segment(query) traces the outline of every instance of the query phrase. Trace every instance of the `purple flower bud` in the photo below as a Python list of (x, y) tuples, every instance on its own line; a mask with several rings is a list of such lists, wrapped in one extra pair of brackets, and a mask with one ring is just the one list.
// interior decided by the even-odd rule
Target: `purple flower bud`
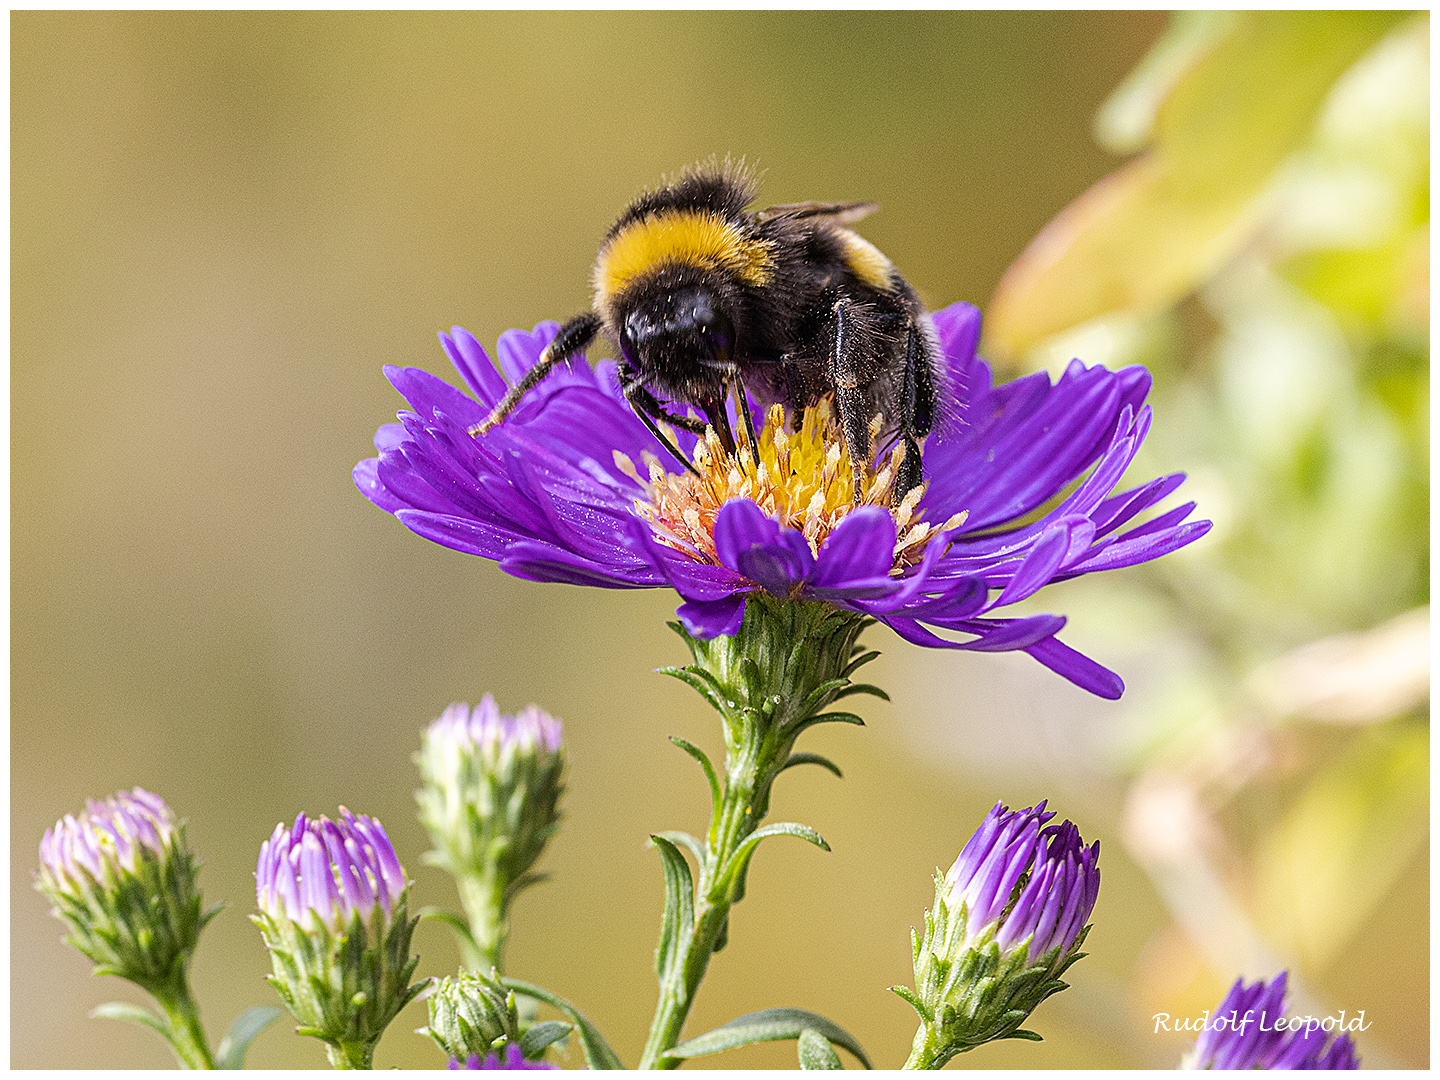
[(1099, 891), (1098, 842), (1086, 848), (1074, 823), (1048, 824), (1056, 814), (1043, 803), (1015, 812), (999, 802), (989, 811), (943, 879), (937, 877), (935, 905), (926, 915), (924, 936), (914, 942), (915, 989), (894, 988), (915, 1008), (921, 1020), (906, 1068), (940, 1068), (955, 1055), (996, 1039), (1035, 1036), (1019, 1027), (1043, 1000), (1066, 987), (1061, 977), (1078, 958)]
[(456, 877), (473, 941), (467, 944), (467, 965), (483, 968), (499, 965), (508, 928), (507, 907), (525, 883), (536, 880), (529, 872), (558, 828), (564, 766), (560, 723), (532, 704), (513, 716), (501, 715), (492, 696), (486, 695), (473, 710), (463, 703), (452, 704), (428, 728), (417, 760), (423, 783), (417, 794), (420, 816), (434, 846), (427, 858)]
[(954, 912), (964, 905), (966, 921), (962, 949), (980, 940), (990, 929), (1003, 954), (1028, 940), (1028, 960), (1033, 963), (1058, 945), (1062, 956), (1068, 953), (1093, 911), (1099, 888), (1099, 842), (1086, 849), (1075, 826), (1069, 820), (1057, 825), (1046, 825), (1055, 815), (1043, 803), (1014, 813), (997, 801), (945, 876), (946, 906)]
[(1182, 1068), (1239, 1070), (1260, 1069), (1358, 1069), (1359, 1065), (1353, 1042), (1345, 1032), (1334, 1039), (1321, 1026), (1307, 1024), (1293, 1031), (1284, 1022), (1288, 972), (1282, 972), (1267, 984), (1262, 979), (1247, 987), (1242, 977), (1233, 985), (1182, 1062)]
[(158, 859), (164, 857), (178, 826), (174, 814), (163, 799), (138, 787), (129, 792), (120, 792), (103, 800), (89, 800), (78, 818), (68, 814), (44, 833), (39, 849), (42, 876), (54, 887), (77, 895), (93, 882), (113, 886), (121, 874), (133, 876), (140, 872), (140, 862), (145, 852)]
[(340, 933), (356, 913), (367, 924), (377, 904), (388, 922), (407, 884), (405, 873), (380, 822), (342, 807), (338, 823), (324, 816), (314, 821), (301, 812), (288, 830), (282, 822), (262, 845), (256, 868), (257, 903), (261, 911), (273, 919), (285, 919), (313, 931), (319, 924)]
[(120, 975), (154, 992), (173, 991), (203, 927), (218, 910), (203, 913), (195, 862), (185, 844), (183, 827), (163, 799), (138, 787), (100, 800), (89, 800), (79, 816), (67, 815), (46, 831), (39, 845), (40, 866), (36, 886), (54, 904), (53, 913), (72, 928), (68, 941), (96, 964), (98, 971)]

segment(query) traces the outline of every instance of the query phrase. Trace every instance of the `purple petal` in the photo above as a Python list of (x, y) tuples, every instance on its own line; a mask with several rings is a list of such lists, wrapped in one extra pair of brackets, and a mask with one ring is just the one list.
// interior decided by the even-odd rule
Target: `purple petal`
[(1030, 646), (1025, 647), (1024, 651), (1050, 669), (1088, 692), (1109, 700), (1119, 699), (1124, 692), (1124, 684), (1120, 676), (1051, 636)]
[(736, 594), (716, 601), (688, 601), (677, 608), (676, 613), (687, 632), (697, 639), (708, 640), (721, 635), (732, 635), (739, 631), (743, 618), (744, 594)]

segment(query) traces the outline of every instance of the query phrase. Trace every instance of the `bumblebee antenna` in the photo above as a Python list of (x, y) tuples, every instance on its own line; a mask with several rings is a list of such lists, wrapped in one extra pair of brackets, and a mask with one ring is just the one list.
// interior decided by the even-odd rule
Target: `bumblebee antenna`
[(576, 316), (561, 327), (552, 341), (545, 348), (536, 364), (510, 389), (485, 420), (467, 430), (467, 434), (474, 436), (484, 434), (502, 421), (512, 412), (527, 393), (548, 376), (557, 363), (585, 350), (594, 339), (601, 324), (600, 317), (591, 311)]

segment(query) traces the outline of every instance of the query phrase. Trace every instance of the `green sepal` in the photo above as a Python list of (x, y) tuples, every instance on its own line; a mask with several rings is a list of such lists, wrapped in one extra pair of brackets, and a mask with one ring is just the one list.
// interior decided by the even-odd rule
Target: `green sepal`
[(794, 727), (797, 732), (805, 730), (811, 727), (830, 722), (837, 722), (849, 724), (856, 726), (865, 726), (865, 720), (856, 714), (843, 711), (833, 711), (815, 715), (803, 720)]
[(825, 1037), (813, 1028), (807, 1028), (801, 1032), (798, 1039), (797, 1052), (801, 1070), (843, 1070), (843, 1064), (839, 1056)]
[(848, 679), (856, 670), (878, 658), (882, 654), (877, 650), (860, 651), (864, 648), (856, 644), (855, 650), (859, 655), (849, 661), (842, 670), (841, 674)]
[(537, 1023), (525, 1031), (519, 1042), (520, 1050), (525, 1057), (532, 1060), (538, 1058), (547, 1047), (566, 1038), (576, 1028), (568, 1022), (550, 1020)]
[(1035, 1032), (1025, 1029), (1017, 1029), (1004, 1036), (1004, 1038), (1011, 1038), (1020, 1039), (1028, 1041), (1040, 1042), (1044, 1041), (1042, 1036)]
[(663, 982), (678, 963), (683, 963), (684, 952), (693, 929), (694, 921), (694, 900), (693, 881), (689, 865), (674, 843), (658, 834), (650, 837), (662, 857), (665, 882), (665, 901), (660, 939), (655, 956), (655, 970)]
[(574, 1006), (564, 999), (536, 985), (516, 979), (501, 977), (500, 982), (509, 989), (550, 1005), (565, 1014), (574, 1023), (587, 1064), (592, 1070), (624, 1070), (624, 1066), (597, 1028)]
[(933, 1025), (934, 1017), (931, 1011), (917, 995), (908, 987), (898, 985), (887, 988), (905, 1001), (917, 1012), (923, 1022)]
[(832, 773), (838, 778), (843, 779), (843, 774), (840, 768), (827, 758), (819, 754), (807, 752), (792, 753), (781, 767), (780, 771), (804, 764), (814, 764), (819, 765)]
[(872, 684), (851, 684), (835, 694), (834, 701), (845, 697), (860, 694), (873, 696), (885, 701), (891, 700), (887, 692), (879, 687)]
[(684, 667), (664, 667), (656, 669), (657, 673), (673, 677), (687, 684), (704, 698), (714, 708), (723, 714), (734, 707), (734, 703), (727, 699), (723, 688), (708, 672), (693, 666)]
[(252, 1006), (238, 1015), (228, 1028), (217, 1049), (215, 1063), (217, 1069), (241, 1069), (250, 1044), (262, 1030), (282, 1015), (282, 1010), (269, 1006)]
[(677, 1045), (666, 1052), (665, 1057), (683, 1059), (703, 1056), (760, 1042), (797, 1039), (807, 1030), (814, 1031), (831, 1043), (847, 1049), (869, 1070), (871, 1065), (860, 1044), (842, 1028), (826, 1018), (806, 1010), (782, 1007), (767, 1009), (743, 1015), (720, 1027)]

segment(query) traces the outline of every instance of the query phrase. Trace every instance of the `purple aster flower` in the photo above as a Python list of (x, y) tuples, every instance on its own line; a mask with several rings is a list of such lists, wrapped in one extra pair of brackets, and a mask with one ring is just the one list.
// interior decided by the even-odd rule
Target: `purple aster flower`
[(428, 729), (416, 760), (424, 783), (417, 793), (421, 820), (435, 845), (427, 858), (456, 877), (470, 930), (461, 940), (467, 966), (484, 970), (499, 966), (508, 927), (507, 908), (521, 889), (539, 879), (528, 872), (558, 828), (564, 761), (561, 724), (533, 704), (513, 716), (501, 715), (493, 698), (487, 694), (473, 710), (463, 703), (452, 704)]
[(425, 988), (429, 980), (408, 984), (419, 959), (410, 955), (410, 943), (416, 921), (408, 917), (408, 882), (389, 838), (378, 820), (340, 808), (340, 821), (299, 814), (289, 829), (282, 822), (262, 845), (256, 871), (258, 913), (252, 916), (271, 955), (273, 974), (267, 978), (300, 1024), (300, 1030), (325, 1042), (330, 1059), (336, 1067), (371, 1068), (374, 1046), (393, 1017)]
[(678, 617), (697, 639), (736, 632), (747, 595), (761, 589), (780, 597), (820, 600), (874, 617), (920, 645), (984, 651), (1022, 650), (1090, 692), (1114, 699), (1124, 688), (1118, 676), (1056, 639), (1065, 619), (1054, 615), (1006, 617), (1000, 612), (1048, 583), (1147, 561), (1199, 539), (1210, 523), (1187, 520), (1192, 502), (1133, 526), (1133, 519), (1177, 490), (1184, 476), (1176, 473), (1112, 495), (1149, 429), (1149, 374), (1138, 366), (1112, 372), (1075, 361), (1056, 384), (1043, 372), (994, 387), (988, 366), (976, 356), (979, 310), (960, 302), (933, 315), (946, 364), (943, 417), (922, 452), (925, 486), (891, 507), (899, 450), (870, 468), (861, 505), (855, 506), (843, 438), (822, 405), (793, 426), (772, 408), (756, 451), (727, 458), (713, 439), (675, 432), (677, 445), (693, 458), (698, 476), (667, 466), (665, 451), (623, 401), (613, 361), (564, 366), (531, 392), (505, 422), (479, 437), (467, 435), (537, 360), (557, 329), (554, 322), (500, 336), (499, 372), (475, 337), (458, 327), (440, 340), (473, 396), (420, 369), (386, 367), (386, 376), (412, 407), (376, 433), (378, 456), (358, 463), (353, 476), (363, 494), (419, 535), (451, 548), (489, 558), (518, 578), (617, 588), (670, 587), (682, 596)]
[(534, 1070), (555, 1069), (559, 1067), (544, 1060), (530, 1060), (525, 1058), (517, 1044), (509, 1042), (502, 1052), (491, 1052), (482, 1059), (478, 1054), (470, 1054), (463, 1064), (455, 1058), (450, 1058), (448, 1069), (483, 1069)]
[(1333, 1039), (1321, 1020), (1314, 1018), (1285, 1018), (1288, 972), (1282, 972), (1267, 984), (1262, 979), (1247, 987), (1242, 977), (1233, 984), (1182, 1063), (1182, 1068), (1239, 1070), (1244, 1069), (1306, 1070), (1315, 1069), (1359, 1069), (1354, 1043), (1346, 1032)]
[(1074, 823), (1048, 824), (1055, 814), (1042, 803), (1013, 813), (1000, 802), (991, 809), (937, 887), (935, 906), (926, 914), (925, 935), (915, 940), (915, 989), (894, 988), (921, 1016), (908, 1068), (938, 1068), (955, 1055), (999, 1038), (1034, 1037), (1018, 1027), (1042, 1000), (1067, 986), (1060, 977), (1078, 959), (1099, 891), (1098, 842), (1086, 848)]

